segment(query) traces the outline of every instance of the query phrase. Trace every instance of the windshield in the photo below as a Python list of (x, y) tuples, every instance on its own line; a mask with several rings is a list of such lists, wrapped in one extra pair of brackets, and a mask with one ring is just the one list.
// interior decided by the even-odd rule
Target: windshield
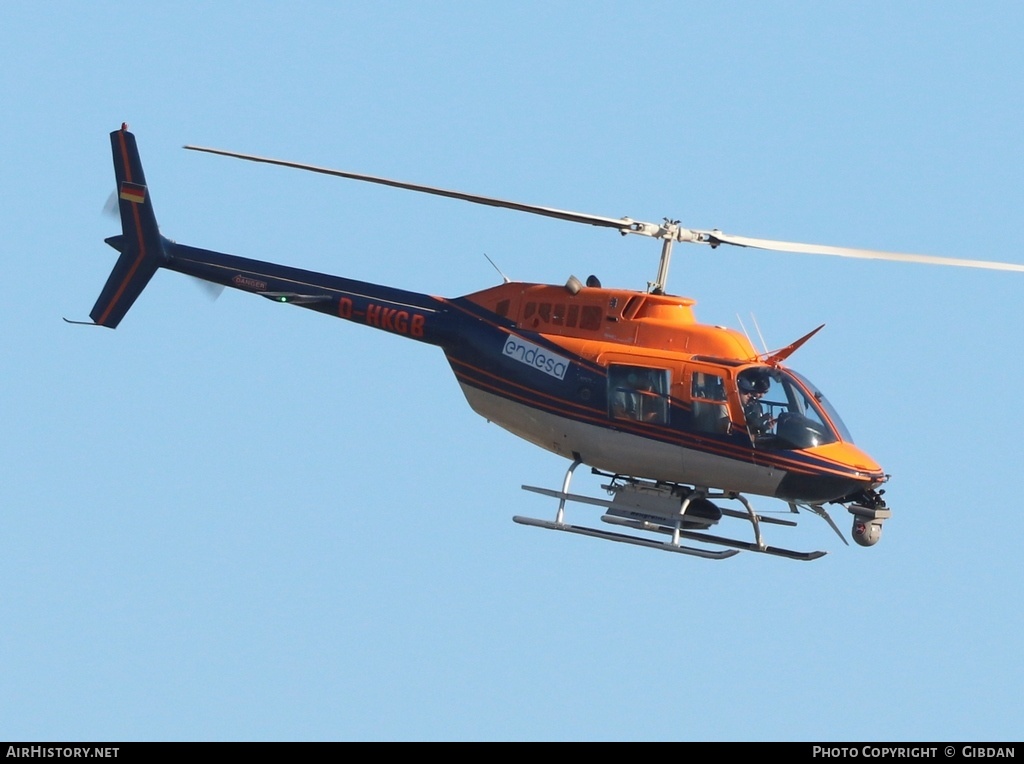
[(852, 442), (848, 431), (834, 409), (811, 383), (795, 372), (764, 366), (755, 366), (743, 370), (737, 377), (737, 386), (747, 428), (755, 444), (760, 447), (783, 449), (800, 449), (823, 445), (841, 440)]
[(849, 443), (853, 443), (853, 439), (851, 434), (845, 424), (841, 419), (837, 411), (827, 399), (814, 384), (798, 373), (788, 369), (788, 374), (797, 379), (811, 394), (837, 431), (841, 440)]

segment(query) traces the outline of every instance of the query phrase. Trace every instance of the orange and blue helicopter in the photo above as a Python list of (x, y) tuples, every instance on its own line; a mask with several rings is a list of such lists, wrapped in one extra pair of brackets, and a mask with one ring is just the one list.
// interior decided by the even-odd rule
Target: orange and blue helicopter
[[(90, 323), (115, 329), (157, 270), (163, 268), (440, 347), (473, 410), (519, 437), (571, 461), (560, 488), (521, 487), (559, 501), (553, 521), (515, 515), (517, 523), (711, 559), (724, 559), (745, 550), (800, 560), (819, 559), (825, 551), (801, 552), (765, 544), (761, 525), (795, 526), (794, 518), (757, 513), (746, 495), (770, 497), (787, 503), (792, 516), (803, 510), (822, 517), (846, 543), (825, 505), (839, 505), (853, 515), (852, 538), (863, 547), (876, 544), (891, 513), (882, 496), (888, 476), (873, 458), (855, 445), (839, 415), (815, 384), (783, 363), (821, 327), (776, 352), (758, 352), (743, 332), (698, 323), (693, 312), (694, 300), (665, 292), (673, 243), (687, 242), (850, 257), (1023, 271), (1024, 265), (884, 252), (734, 236), (715, 230), (689, 230), (674, 220), (652, 223), (565, 211), (282, 160), (196, 146), (187, 149), (359, 180), (647, 236), (663, 242), (658, 274), (645, 291), (604, 287), (593, 275), (583, 282), (573, 276), (563, 285), (509, 282), (456, 298), (438, 297), (179, 244), (160, 234), (134, 135), (124, 126), (110, 134), (122, 234), (105, 239), (120, 255), (90, 314)], [(570, 493), (571, 478), (581, 464), (606, 480), (607, 499)], [(602, 508), (601, 520), (622, 530), (603, 529), (565, 522), (567, 501)], [(751, 523), (750, 541), (708, 532), (726, 519)]]

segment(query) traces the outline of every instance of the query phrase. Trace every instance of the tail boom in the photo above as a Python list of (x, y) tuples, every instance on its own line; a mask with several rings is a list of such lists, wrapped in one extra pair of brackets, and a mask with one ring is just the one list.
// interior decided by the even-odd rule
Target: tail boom
[(164, 267), (205, 281), (260, 295), (275, 302), (288, 303), (432, 344), (445, 344), (452, 335), (450, 324), (452, 319), (445, 300), (428, 295), (179, 244), (162, 236), (158, 228), (134, 135), (124, 126), (110, 134), (122, 229), (122, 234), (105, 239), (120, 254), (90, 314), (92, 321), (97, 325), (115, 328), (139, 296), (157, 270)]
[(434, 296), (258, 260), (167, 242), (168, 261), (163, 267), (210, 282), (258, 295), (275, 302), (295, 305), (431, 344), (445, 344), (451, 333), (449, 325), (451, 320), (445, 300)]

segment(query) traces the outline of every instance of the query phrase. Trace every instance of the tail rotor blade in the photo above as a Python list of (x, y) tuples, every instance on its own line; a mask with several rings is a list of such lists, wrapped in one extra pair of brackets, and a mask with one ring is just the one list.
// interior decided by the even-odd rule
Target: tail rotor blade
[(212, 301), (216, 301), (224, 291), (225, 285), (192, 277), (192, 282)]
[(111, 192), (103, 207), (103, 214), (112, 217), (119, 217), (119, 206), (117, 190)]

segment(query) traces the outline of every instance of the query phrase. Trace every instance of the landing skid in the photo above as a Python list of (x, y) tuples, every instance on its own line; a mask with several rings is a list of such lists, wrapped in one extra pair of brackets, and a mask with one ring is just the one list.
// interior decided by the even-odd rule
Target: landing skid
[(740, 553), (738, 549), (732, 549), (716, 551), (702, 549), (648, 539), (630, 535), (569, 524), (542, 520), (517, 515), (513, 517), (514, 522), (525, 525), (567, 532), (666, 551), (701, 557), (707, 559), (725, 559)]
[[(727, 555), (737, 554), (739, 550), (752, 551), (796, 560), (807, 561), (817, 559), (825, 555), (825, 551), (800, 552), (777, 547), (768, 546), (760, 547), (755, 543), (726, 538), (710, 534), (685, 531), (680, 531), (679, 537), (694, 541), (731, 547), (735, 550)], [(606, 516), (601, 519), (606, 522), (618, 524), (639, 529), (665, 533), (673, 533), (673, 529), (665, 527), (642, 527), (639, 523), (635, 524), (615, 518)]]
[[(556, 530), (665, 551), (711, 559), (727, 559), (743, 550), (803, 561), (818, 559), (826, 554), (822, 551), (802, 552), (766, 545), (761, 536), (760, 523), (794, 526), (794, 521), (762, 516), (754, 512), (746, 498), (739, 494), (712, 492), (708, 490), (609, 475), (612, 484), (604, 486), (613, 496), (611, 500), (570, 493), (569, 488), (574, 471), (582, 462), (578, 457), (567, 470), (561, 491), (524, 485), (522, 489), (560, 500), (554, 521), (518, 516), (512, 517), (516, 523), (552, 530)], [(638, 531), (669, 535), (669, 540), (662, 541), (641, 536), (567, 523), (564, 519), (566, 501), (606, 508), (606, 513), (600, 518), (604, 522)], [(750, 542), (710, 534), (703, 531), (719, 521), (723, 516), (749, 520), (753, 527), (755, 540)], [(746, 511), (722, 509), (711, 503), (710, 499), (736, 500), (742, 503)], [(728, 549), (712, 550), (683, 545), (683, 539)]]

